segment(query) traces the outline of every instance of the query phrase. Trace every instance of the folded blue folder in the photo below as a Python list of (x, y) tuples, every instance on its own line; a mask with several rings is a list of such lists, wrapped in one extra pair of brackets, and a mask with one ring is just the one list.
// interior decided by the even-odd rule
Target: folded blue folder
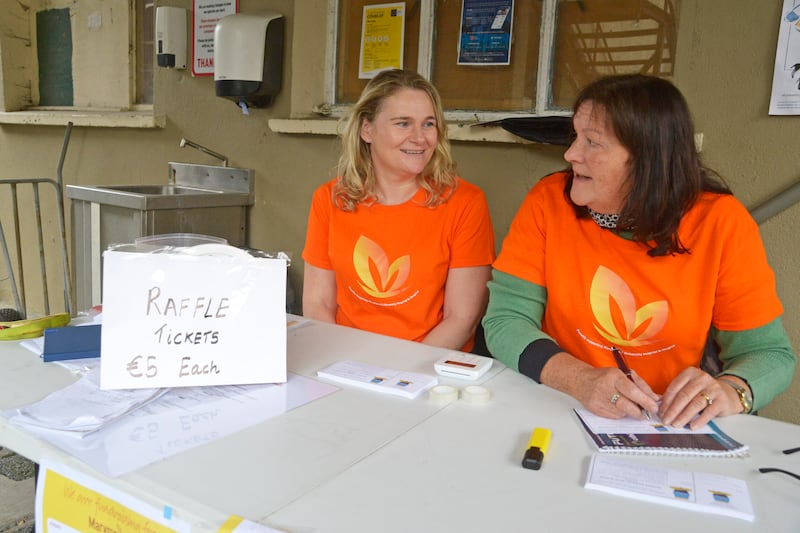
[(81, 326), (67, 326), (59, 328), (46, 329), (44, 333), (44, 342), (42, 358), (46, 362), (85, 358), (99, 357), (101, 344), (101, 324), (92, 324)]

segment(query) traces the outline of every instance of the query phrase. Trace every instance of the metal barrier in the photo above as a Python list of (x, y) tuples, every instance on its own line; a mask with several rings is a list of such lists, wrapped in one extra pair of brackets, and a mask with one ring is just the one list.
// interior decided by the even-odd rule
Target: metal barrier
[(800, 202), (800, 180), (798, 182), (756, 207), (750, 211), (751, 215), (759, 225), (768, 219), (799, 202)]
[(56, 201), (56, 215), (59, 227), (60, 263), (63, 274), (64, 296), (64, 311), (72, 313), (72, 296), (65, 225), (62, 170), (73, 123), (69, 122), (67, 126), (57, 171), (57, 179), (39, 178), (0, 179), (0, 190), (8, 189), (11, 206), (11, 220), (13, 240), (12, 244), (14, 253), (12, 255), (6, 232), (0, 219), (0, 249), (3, 253), (5, 266), (10, 280), (11, 290), (17, 310), (23, 318), (27, 318), (30, 301), (26, 294), (26, 270), (24, 266), (34, 261), (34, 252), (32, 246), (23, 247), (20, 214), (20, 189), (30, 187), (33, 206), (33, 220), (38, 254), (39, 274), (43, 301), (42, 308), (45, 315), (51, 314), (51, 305), (50, 290), (47, 277), (47, 253), (42, 216), (41, 188), (52, 187)]

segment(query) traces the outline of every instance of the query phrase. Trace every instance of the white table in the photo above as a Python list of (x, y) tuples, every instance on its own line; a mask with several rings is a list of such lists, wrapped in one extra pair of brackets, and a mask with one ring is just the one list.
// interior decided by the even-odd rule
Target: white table
[[(56, 448), (0, 418), (0, 444), (39, 462), (48, 457), (92, 476), (158, 508), (171, 505), (176, 517), (192, 522), (195, 531), (215, 531), (231, 513), (290, 532), (529, 531), (540, 528), (550, 531), (588, 530), (593, 526), (620, 531), (800, 531), (800, 482), (782, 474), (758, 474), (757, 467), (772, 466), (800, 472), (800, 456), (784, 456), (779, 450), (800, 445), (800, 426), (752, 416), (737, 416), (719, 420), (720, 428), (752, 448), (749, 459), (649, 457), (633, 459), (674, 468), (718, 473), (746, 479), (753, 497), (756, 516), (755, 523), (655, 505), (586, 490), (582, 487), (592, 449), (571, 411), (578, 402), (497, 364), (481, 383), (492, 392), (491, 402), (482, 406), (457, 402), (443, 407), (423, 399), (409, 400), (342, 386), (342, 390), (240, 432), (187, 451), (116, 479), (109, 479)], [(354, 359), (410, 371), (432, 372), (432, 363), (444, 353), (439, 349), (326, 324), (311, 323), (288, 332), (288, 367), (292, 372), (312, 378), (317, 370), (337, 360)], [(75, 379), (62, 369), (46, 364), (14, 343), (0, 344), (0, 410), (34, 401)], [(533, 427), (546, 427), (554, 431), (549, 451), (540, 471), (525, 470), (519, 465)]]

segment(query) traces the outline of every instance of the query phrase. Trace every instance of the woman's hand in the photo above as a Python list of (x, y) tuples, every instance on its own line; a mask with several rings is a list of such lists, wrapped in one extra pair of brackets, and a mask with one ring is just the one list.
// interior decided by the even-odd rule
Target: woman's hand
[(586, 409), (599, 416), (614, 419), (618, 419), (627, 415), (639, 419), (644, 419), (641, 407), (654, 414), (657, 410), (659, 397), (652, 390), (647, 383), (634, 372), (632, 381), (617, 368), (595, 368), (573, 357), (565, 352), (561, 352), (550, 359), (542, 370), (541, 379), (542, 383), (567, 393), (579, 400)]
[(670, 384), (663, 395), (659, 413), (660, 417), (665, 424), (677, 427), (682, 427), (689, 423), (692, 430), (703, 426), (716, 416), (725, 416), (742, 412), (743, 407), (733, 388), (716, 380), (710, 375), (696, 367), (690, 367), (681, 372)]
[(627, 416), (639, 419), (645, 418), (641, 409), (645, 409), (650, 413), (656, 413), (658, 397), (651, 389), (637, 374), (633, 373), (633, 382), (617, 368), (592, 368), (586, 370), (583, 378), (588, 383), (576, 397), (584, 406), (595, 414), (608, 418), (617, 419)]

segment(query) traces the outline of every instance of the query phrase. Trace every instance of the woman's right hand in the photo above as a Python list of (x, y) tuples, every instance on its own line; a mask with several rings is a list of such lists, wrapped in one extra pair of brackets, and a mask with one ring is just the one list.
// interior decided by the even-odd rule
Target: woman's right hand
[(597, 368), (577, 359), (565, 352), (561, 352), (550, 359), (542, 370), (541, 379), (542, 383), (567, 393), (579, 400), (586, 409), (599, 416), (614, 419), (618, 419), (627, 415), (639, 419), (644, 419), (641, 407), (652, 413), (657, 413), (659, 396), (653, 392), (649, 385), (634, 372), (632, 381), (618, 368)]

